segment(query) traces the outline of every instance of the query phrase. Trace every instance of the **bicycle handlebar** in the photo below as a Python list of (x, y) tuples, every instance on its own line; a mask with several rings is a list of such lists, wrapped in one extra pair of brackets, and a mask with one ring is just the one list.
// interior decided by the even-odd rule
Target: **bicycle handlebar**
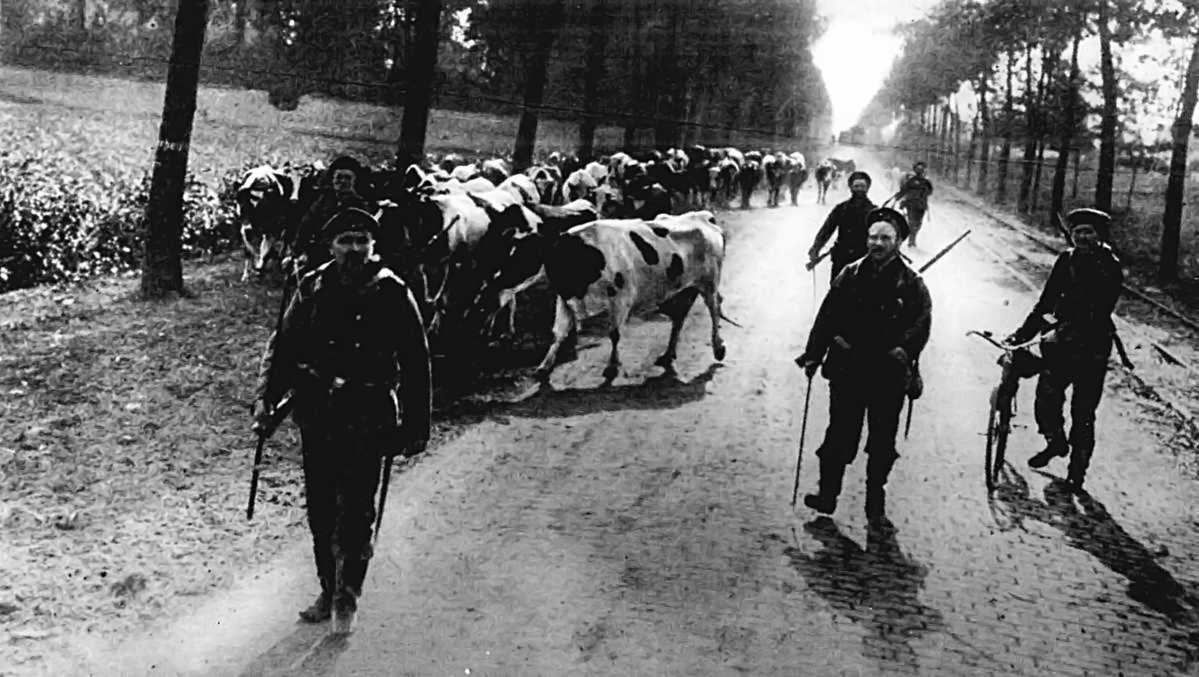
[(972, 335), (976, 335), (992, 344), (994, 346), (1006, 352), (1011, 352), (1028, 347), (1040, 341), (1046, 334), (1039, 334), (1028, 341), (1018, 344), (1008, 344), (994, 340), (992, 331), (986, 330), (971, 330), (967, 332), (967, 336)]

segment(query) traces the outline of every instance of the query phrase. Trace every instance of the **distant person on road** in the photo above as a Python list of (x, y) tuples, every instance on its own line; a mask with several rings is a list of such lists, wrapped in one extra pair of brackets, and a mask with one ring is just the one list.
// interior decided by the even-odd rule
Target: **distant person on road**
[(302, 217), (296, 230), (295, 240), (291, 244), (290, 251), (294, 258), (293, 262), (300, 274), (314, 269), (330, 259), (328, 242), (321, 242), (317, 236), (320, 230), (329, 219), (344, 209), (354, 207), (370, 211), (372, 207), (362, 195), (367, 183), (366, 169), (355, 158), (348, 156), (339, 156), (331, 162), (322, 179), (321, 193)]
[(866, 215), (877, 207), (866, 197), (872, 182), (867, 172), (855, 171), (848, 178), (847, 183), (851, 192), (850, 198), (834, 207), (818, 232), (808, 253), (808, 268), (813, 267), (826, 243), (836, 233), (837, 238), (833, 245), (831, 253), (831, 271), (830, 280), (834, 280), (847, 264), (865, 255), (867, 251), (867, 230)]
[[(1034, 411), (1038, 429), (1047, 442), (1046, 448), (1029, 459), (1032, 468), (1043, 468), (1055, 457), (1070, 457), (1067, 482), (1074, 491), (1081, 492), (1095, 443), (1095, 413), (1101, 397), (1115, 330), (1111, 316), (1122, 288), (1123, 274), (1120, 261), (1107, 243), (1111, 220), (1109, 215), (1099, 210), (1085, 208), (1072, 210), (1065, 218), (1074, 245), (1058, 256), (1038, 301), (1020, 328), (1006, 339), (1012, 344), (1027, 342), (1043, 332), (1048, 332), (1041, 342), (1044, 368), (1038, 379)], [(1063, 410), (1066, 389), (1072, 386), (1070, 438), (1065, 435)]]
[(909, 247), (917, 247), (917, 237), (928, 209), (928, 199), (934, 190), (931, 182), (925, 175), (926, 168), (924, 162), (916, 162), (913, 166), (913, 171), (905, 176), (902, 180), (897, 195), (899, 207), (905, 211), (911, 231), (908, 240)]
[(895, 442), (904, 396), (916, 388), (919, 378), (915, 371), (916, 360), (930, 337), (931, 299), (923, 280), (898, 255), (899, 244), (909, 233), (904, 215), (891, 208), (877, 208), (868, 214), (868, 255), (849, 264), (838, 274), (822, 303), (809, 336), (805, 352), (795, 360), (811, 378), (823, 363), (822, 373), (829, 382), (829, 425), (818, 454), (820, 475), (818, 493), (804, 496), (805, 505), (826, 515), (835, 511), (845, 469), (858, 453), (864, 418), (869, 424), (865, 448), (868, 456), (865, 512), (872, 526), (885, 526), (885, 483), (898, 455)]
[(311, 606), (299, 613), (302, 621), (316, 623), (334, 617), (334, 633), (347, 634), (352, 626), (372, 550), (371, 540), (382, 455), (412, 456), (423, 451), (430, 435), (431, 394), (429, 353), (420, 312), (406, 285), (372, 253), (379, 226), (371, 214), (353, 207), (334, 216), (317, 238), (329, 247), (333, 260), (304, 275), (285, 313), (279, 331), (270, 338), (261, 365), (254, 429), (259, 431), (274, 419), (274, 408), (288, 392), (293, 393), (293, 419), (300, 428), (308, 517), (321, 592)]

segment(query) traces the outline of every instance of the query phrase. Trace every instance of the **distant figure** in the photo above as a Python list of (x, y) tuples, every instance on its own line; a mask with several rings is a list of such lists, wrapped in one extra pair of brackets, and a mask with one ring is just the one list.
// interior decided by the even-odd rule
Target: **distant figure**
[(898, 204), (906, 213), (910, 228), (908, 243), (913, 248), (917, 246), (917, 237), (928, 209), (928, 199), (934, 190), (931, 182), (925, 175), (925, 164), (917, 161), (913, 166), (913, 172), (904, 179), (898, 191)]
[(867, 251), (867, 232), (866, 215), (876, 208), (867, 196), (871, 183), (871, 178), (864, 172), (855, 172), (847, 179), (852, 194), (849, 199), (835, 206), (818, 232), (808, 253), (809, 260), (808, 267), (813, 268), (826, 242), (836, 233), (837, 238), (831, 252), (831, 279), (835, 279), (842, 269), (849, 263), (865, 255)]

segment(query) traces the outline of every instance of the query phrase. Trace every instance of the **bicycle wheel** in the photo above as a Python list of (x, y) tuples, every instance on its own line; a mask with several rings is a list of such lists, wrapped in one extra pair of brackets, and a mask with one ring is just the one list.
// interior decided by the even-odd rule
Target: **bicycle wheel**
[(1005, 460), (1006, 446), (1011, 429), (1012, 411), (1012, 398), (1014, 394), (1007, 397), (1000, 397), (1000, 389), (996, 388), (992, 395), (987, 440), (986, 467), (987, 491), (993, 491), (998, 483)]
[[(994, 389), (991, 394), (986, 433), (986, 443), (984, 465), (984, 474), (985, 482), (988, 493), (994, 492), (1000, 464), (995, 464), (996, 451), (998, 447), (999, 429), (999, 412), (997, 408), (997, 389)], [(1006, 438), (1003, 444), (1006, 445)]]

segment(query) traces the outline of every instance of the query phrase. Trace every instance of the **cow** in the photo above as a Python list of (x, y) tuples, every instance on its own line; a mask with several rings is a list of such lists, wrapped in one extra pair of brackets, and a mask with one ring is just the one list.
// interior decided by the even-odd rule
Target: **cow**
[(649, 222), (637, 219), (597, 221), (573, 228), (543, 247), (545, 274), (556, 297), (553, 342), (535, 373), (540, 382), (547, 383), (562, 345), (586, 317), (606, 310), (611, 350), (603, 375), (606, 384), (615, 379), (620, 369), (619, 340), (630, 316), (662, 311), (671, 319), (671, 331), (666, 350), (654, 363), (672, 373), (681, 327), (696, 298), (702, 296), (712, 319), (711, 344), (715, 360), (723, 361), (726, 349), (720, 334), (721, 304), (719, 288), (725, 250), (724, 234), (710, 211), (696, 211), (677, 216), (663, 215)]
[(480, 168), (475, 164), (469, 163), (459, 165), (454, 167), (450, 174), (452, 178), (464, 183), (474, 178), (481, 176)]
[(715, 168), (714, 174), (710, 174), (710, 184), (712, 188), (711, 201), (726, 206), (730, 203), (736, 191), (741, 166), (734, 158), (725, 156)]
[(816, 168), (814, 175), (818, 192), (817, 199), (817, 204), (826, 204), (826, 199), (828, 190), (834, 179), (837, 170), (830, 160), (824, 159)]
[(583, 169), (592, 176), (597, 185), (605, 183), (609, 175), (609, 167), (606, 161), (590, 161)]
[(767, 207), (779, 207), (780, 198), (783, 185), (791, 171), (791, 167), (786, 156), (781, 153), (769, 154), (763, 158), (763, 166), (768, 188)]
[(789, 185), (791, 202), (792, 206), (796, 206), (798, 194), (803, 185), (808, 177), (808, 171), (805, 158), (800, 152), (794, 152), (785, 157), (785, 162), (789, 167), (789, 171), (787, 180)]
[(498, 186), (511, 175), (511, 170), (509, 165), (505, 160), (498, 158), (491, 158), (481, 163), (481, 175), (493, 184)]
[(856, 165), (854, 159), (827, 158), (827, 161), (831, 163), (835, 169), (834, 180), (841, 176), (845, 176), (856, 171)]
[(747, 210), (750, 206), (750, 200), (753, 192), (761, 181), (763, 175), (762, 164), (762, 154), (756, 151), (751, 151), (745, 154), (745, 158), (737, 177), (741, 195), (741, 208)]
[(553, 204), (556, 199), (556, 194), (562, 181), (560, 171), (555, 165), (539, 165), (530, 167), (526, 172), (526, 176), (531, 179), (538, 191), (541, 203)]
[(290, 231), (296, 215), (295, 194), (299, 184), (291, 176), (268, 165), (261, 165), (244, 172), (236, 193), (240, 225), (239, 231), (245, 256), (241, 281), (245, 282), (251, 279), (251, 270), (260, 279), (265, 273), (270, 262), (280, 263), (285, 255), (285, 243), (291, 239)]
[(509, 177), (499, 184), (498, 188), (510, 193), (522, 204), (529, 206), (543, 202), (542, 193), (534, 180), (525, 175), (516, 174)]
[(595, 191), (599, 185), (595, 178), (585, 169), (578, 169), (571, 173), (562, 184), (562, 197), (563, 203), (568, 203), (578, 199), (593, 199)]

